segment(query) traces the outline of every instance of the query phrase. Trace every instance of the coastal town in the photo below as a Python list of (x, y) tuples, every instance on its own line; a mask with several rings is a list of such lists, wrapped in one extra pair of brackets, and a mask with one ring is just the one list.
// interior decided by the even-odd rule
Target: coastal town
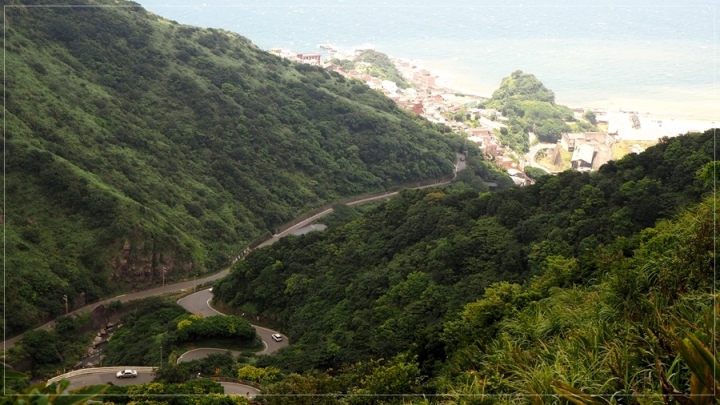
[(317, 46), (330, 55), (325, 61), (321, 53), (297, 53), (281, 48), (274, 48), (269, 51), (278, 56), (300, 63), (321, 66), (346, 78), (362, 81), (370, 88), (379, 91), (402, 107), (435, 123), (447, 125), (456, 133), (464, 135), (468, 141), (476, 144), (488, 160), (507, 171), (514, 183), (520, 186), (533, 184), (534, 180), (525, 173), (527, 167), (533, 167), (552, 174), (570, 169), (580, 171), (593, 171), (611, 160), (616, 160), (629, 153), (640, 153), (665, 137), (671, 137), (690, 132), (700, 132), (715, 127), (715, 122), (698, 120), (666, 118), (630, 111), (585, 107), (572, 109), (576, 118), (581, 119), (586, 111), (593, 111), (599, 132), (564, 133), (556, 143), (542, 143), (530, 132), (530, 150), (522, 156), (499, 140), (499, 133), (506, 127), (507, 118), (498, 110), (477, 107), (489, 97), (464, 93), (446, 86), (438, 76), (419, 66), (411, 60), (402, 58), (390, 58), (396, 69), (410, 86), (402, 89), (396, 82), (372, 76), (360, 69), (347, 69), (332, 61), (353, 60), (368, 48), (357, 48), (345, 54), (329, 44), (321, 44)]

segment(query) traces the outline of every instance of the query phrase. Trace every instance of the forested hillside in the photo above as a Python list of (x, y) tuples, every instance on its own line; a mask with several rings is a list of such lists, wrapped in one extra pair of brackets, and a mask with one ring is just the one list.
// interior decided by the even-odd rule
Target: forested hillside
[[(300, 372), (316, 368), (337, 370), (348, 364), (401, 355), (415, 359), (421, 375), (437, 377), (456, 351), (478, 344), (484, 349), (498, 333), (498, 321), (509, 311), (492, 309), (479, 313), (464, 305), (479, 299), (488, 300), (505, 296), (500, 287), (488, 288), (499, 282), (525, 283), (534, 278), (565, 277), (559, 287), (588, 286), (599, 281), (612, 265), (633, 256), (652, 233), (640, 232), (700, 201), (711, 190), (701, 171), (708, 168), (715, 153), (712, 131), (668, 139), (638, 155), (631, 155), (606, 165), (597, 173), (568, 172), (540, 178), (536, 185), (483, 194), (465, 186), (450, 186), (437, 189), (407, 190), (350, 223), (299, 237), (286, 237), (271, 247), (254, 251), (214, 288), (216, 298), (251, 313), (275, 320), (278, 327), (290, 336), (293, 344), (273, 357), (259, 360), (287, 371)], [(534, 283), (545, 292), (526, 298), (537, 301), (550, 293), (543, 280)], [(465, 359), (460, 353), (450, 366)], [(626, 293), (636, 294), (632, 287)]]
[[(578, 257), (550, 256), (546, 259), (543, 273), (524, 283), (499, 282), (487, 288), (482, 299), (467, 304), (460, 313), (450, 317), (438, 328), (444, 361), (431, 369), (423, 369), (423, 355), (413, 355), (422, 345), (412, 345), (410, 350), (394, 356), (346, 365), (339, 369), (286, 374), (269, 381), (264, 402), (270, 405), (306, 403), (339, 404), (544, 404), (571, 403), (580, 405), (643, 404), (667, 404), (690, 405), (711, 404), (720, 402), (720, 380), (716, 374), (718, 359), (715, 349), (720, 341), (714, 331), (718, 309), (713, 283), (717, 249), (713, 229), (717, 229), (717, 201), (711, 194), (700, 204), (689, 208), (671, 220), (662, 220), (654, 227), (646, 229), (629, 244), (627, 239), (621, 238)], [(404, 288), (392, 297), (408, 297), (411, 290)], [(427, 315), (417, 303), (411, 313)]]
[[(291, 63), (262, 51), (245, 38), (229, 32), (183, 26), (143, 10), (136, 3), (109, 1), (52, 1), (53, 7), (20, 7), (37, 2), (17, 0), (6, 7), (5, 58), (7, 209), (3, 214), (7, 239), (6, 328), (10, 336), (64, 310), (64, 294), (72, 308), (119, 290), (160, 285), (164, 272), (168, 281), (221, 269), (250, 241), (308, 209), (342, 197), (451, 174), (460, 140), (426, 121), (397, 108), (393, 102), (362, 84), (315, 67)], [(60, 7), (64, 4), (113, 5), (109, 7)]]

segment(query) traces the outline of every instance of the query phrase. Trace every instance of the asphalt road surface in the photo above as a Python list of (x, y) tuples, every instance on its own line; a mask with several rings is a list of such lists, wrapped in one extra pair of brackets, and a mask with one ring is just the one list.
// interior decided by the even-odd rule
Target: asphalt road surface
[[(278, 234), (274, 235), (268, 240), (259, 245), (258, 248), (270, 245), (276, 242), (281, 238), (295, 231), (300, 228), (311, 224), (318, 219), (333, 212), (333, 208), (330, 208), (313, 216), (305, 220)], [(356, 205), (375, 200), (382, 199), (387, 199), (399, 193), (397, 192), (389, 192), (378, 196), (374, 196), (348, 203), (349, 206)], [(465, 155), (456, 152), (456, 161), (453, 180), (456, 177), (458, 172), (466, 168), (466, 162), (459, 159), (464, 158)], [(419, 189), (433, 187), (451, 183), (449, 181), (415, 188)]]
[(328, 226), (321, 224), (312, 224), (296, 230), (292, 231), (292, 234), (297, 235), (301, 235), (314, 231), (320, 231), (324, 230)]
[(551, 149), (557, 146), (556, 144), (548, 143), (539, 143), (532, 147), (531, 147), (529, 151), (525, 156), (526, 161), (528, 162), (527, 165), (543, 170), (551, 175), (553, 173), (549, 170), (535, 161), (535, 154), (542, 149)]
[[(171, 284), (139, 292), (121, 295), (88, 305), (70, 312), (70, 315), (93, 311), (96, 307), (115, 301), (126, 302), (158, 295), (169, 292), (174, 292), (194, 288), (200, 284), (220, 279), (229, 273), (229, 268), (212, 275), (194, 280)], [(119, 379), (115, 376), (115, 372), (100, 371), (96, 373), (88, 374), (70, 377), (70, 388), (73, 389), (88, 385), (104, 384), (110, 382), (116, 385), (127, 385), (151, 382), (154, 376), (148, 372), (139, 372), (136, 378)], [(212, 297), (210, 290), (204, 290), (179, 300), (178, 303), (190, 311), (204, 316), (223, 315), (209, 306), (209, 301)], [(280, 343), (272, 339), (271, 335), (278, 332), (263, 327), (253, 326), (265, 345), (264, 349), (258, 354), (270, 354), (288, 345), (288, 340), (285, 335)], [(226, 394), (234, 394), (254, 396), (258, 394), (258, 390), (252, 387), (240, 384), (222, 382)], [(270, 245), (282, 237), (301, 227), (309, 224), (313, 221), (332, 212), (332, 208), (321, 213), (292, 227), (262, 244), (258, 247)], [(20, 335), (3, 341), (3, 350), (13, 346), (24, 335)], [(398, 193), (392, 192), (384, 195), (371, 197), (352, 203), (352, 205), (381, 198), (387, 198)], [(222, 349), (202, 349), (196, 350), (198, 356), (204, 356), (210, 353), (227, 351)], [(461, 154), (457, 154), (457, 158), (454, 175), (465, 168), (465, 162), (460, 160)], [(36, 330), (50, 329), (56, 324), (53, 320), (35, 329)], [(191, 355), (189, 352), (180, 357), (189, 361)], [(425, 186), (417, 188), (431, 187), (448, 183), (440, 183), (433, 185)]]
[(194, 314), (198, 314), (204, 317), (219, 315), (223, 315), (209, 306), (208, 301), (212, 299), (213, 294), (207, 289), (187, 296), (177, 301), (177, 303), (190, 312)]
[[(199, 284), (205, 283), (219, 279), (228, 274), (229, 268), (212, 275), (194, 280), (171, 284), (143, 291), (121, 295), (88, 305), (70, 312), (71, 315), (91, 311), (99, 306), (115, 301), (125, 302), (162, 294), (194, 288)], [(137, 378), (116, 378), (115, 373), (121, 369), (111, 371), (99, 370), (94, 373), (69, 377), (71, 389), (92, 385), (112, 383), (116, 385), (122, 385), (141, 384), (151, 382), (155, 376), (150, 372), (138, 372)], [(210, 307), (209, 302), (213, 294), (207, 289), (178, 300), (178, 303), (190, 312), (204, 316), (225, 315)], [(280, 343), (272, 339), (271, 335), (278, 332), (259, 326), (252, 325), (264, 343), (264, 349), (258, 354), (270, 354), (289, 344), (286, 335)], [(226, 394), (237, 395), (246, 395), (252, 399), (260, 393), (257, 389), (247, 385), (225, 382), (221, 382)], [(282, 237), (333, 211), (330, 209), (301, 222), (268, 240), (258, 247), (270, 245)], [(223, 349), (200, 348), (183, 353), (177, 361), (187, 361), (204, 357), (211, 353), (223, 353), (227, 351)], [(371, 197), (352, 203), (353, 205), (372, 200), (390, 197), (398, 193), (392, 192), (384, 195)], [(24, 335), (20, 335), (3, 342), (3, 349), (13, 346)], [(455, 166), (455, 177), (460, 170), (465, 169), (465, 162), (460, 160), (461, 154), (457, 154), (457, 160)], [(34, 330), (49, 329), (55, 326), (55, 321), (50, 321)], [(425, 186), (419, 188), (431, 187), (447, 183), (440, 183), (435, 185)]]
[(231, 395), (245, 395), (249, 398), (253, 398), (259, 394), (259, 390), (253, 387), (241, 384), (236, 383), (224, 382), (219, 382), (224, 388), (224, 393)]
[(456, 162), (455, 173), (455, 177), (457, 174), (457, 172), (464, 170), (466, 167), (466, 163), (464, 159), (465, 155), (458, 153), (456, 153), (457, 163)]
[(90, 385), (95, 385), (106, 384), (111, 382), (115, 385), (122, 386), (139, 384), (152, 382), (154, 375), (150, 372), (138, 372), (138, 376), (135, 378), (117, 378), (115, 373), (121, 369), (119, 367), (117, 371), (108, 371), (104, 370), (91, 374), (87, 374), (69, 377), (70, 382), (69, 389), (75, 389)]
[(177, 363), (187, 362), (204, 358), (211, 354), (223, 354), (229, 351), (233, 357), (237, 356), (242, 352), (233, 350), (210, 348), (200, 348), (188, 351), (180, 355), (177, 360)]

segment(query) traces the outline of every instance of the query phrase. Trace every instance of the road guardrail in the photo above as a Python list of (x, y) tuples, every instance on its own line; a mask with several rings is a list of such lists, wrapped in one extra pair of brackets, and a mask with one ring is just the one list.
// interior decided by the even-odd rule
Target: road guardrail
[(128, 369), (132, 369), (138, 371), (147, 372), (151, 372), (156, 368), (152, 367), (136, 367), (130, 366), (126, 367), (117, 366), (113, 367), (102, 367), (88, 368), (71, 371), (67, 373), (59, 375), (48, 380), (46, 384), (50, 384), (61, 380), (66, 378), (70, 378), (81, 375), (92, 374), (105, 371), (106, 372), (113, 372), (122, 371)]
[(264, 389), (264, 387), (260, 384), (252, 381), (235, 379), (234, 378), (222, 377), (213, 377), (212, 380), (216, 382), (224, 382), (240, 384), (250, 386), (260, 390)]

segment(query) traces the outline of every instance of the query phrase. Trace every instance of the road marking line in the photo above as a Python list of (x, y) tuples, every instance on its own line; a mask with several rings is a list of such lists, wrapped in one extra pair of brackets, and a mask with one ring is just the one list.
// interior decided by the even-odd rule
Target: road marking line
[(213, 308), (210, 304), (210, 302), (212, 298), (211, 298), (207, 300), (206, 303), (209, 308), (218, 314), (225, 316), (228, 316), (225, 314), (220, 312)]
[(197, 349), (192, 349), (184, 353), (176, 359), (176, 364), (179, 364), (184, 355), (188, 354), (195, 351), (204, 350), (210, 350), (214, 351), (223, 352), (221, 353), (229, 352), (233, 355), (239, 354), (243, 352), (239, 350), (235, 350), (216, 348), (195, 348)]

